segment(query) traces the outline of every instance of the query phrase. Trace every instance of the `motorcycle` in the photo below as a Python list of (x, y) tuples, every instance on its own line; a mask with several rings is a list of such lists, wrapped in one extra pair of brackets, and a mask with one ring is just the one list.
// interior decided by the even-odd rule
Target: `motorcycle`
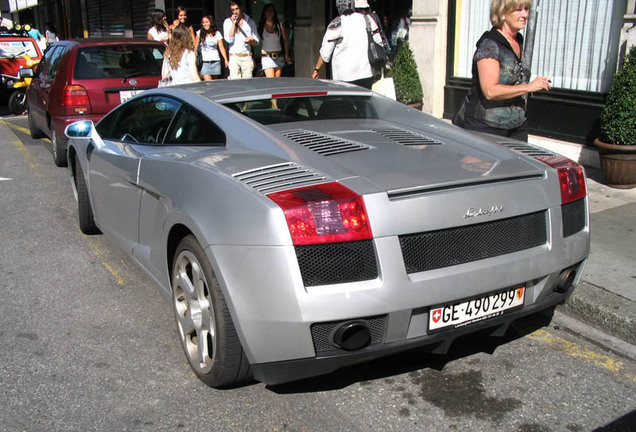
[[(28, 75), (23, 76), (23, 74), (19, 72), (17, 76), (2, 74), (2, 80), (6, 87), (12, 90), (8, 102), (8, 107), (11, 113), (15, 115), (19, 115), (24, 113), (27, 111), (26, 90), (32, 79), (32, 75), (28, 76)], [(33, 60), (26, 52), (24, 55), (27, 67), (32, 68), (39, 63), (39, 60)]]

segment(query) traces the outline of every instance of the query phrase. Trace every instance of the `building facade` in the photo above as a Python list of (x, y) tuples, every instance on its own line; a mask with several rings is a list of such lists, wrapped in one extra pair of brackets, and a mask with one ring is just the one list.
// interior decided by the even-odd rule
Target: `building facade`
[[(551, 92), (532, 94), (527, 105), (531, 133), (580, 143), (591, 142), (597, 132), (599, 112), (616, 68), (628, 47), (636, 43), (636, 0), (533, 0), (537, 31), (526, 35), (526, 41), (533, 40), (532, 73), (552, 76), (554, 88)], [(387, 16), (389, 32), (399, 18), (411, 11), (410, 40), (424, 92), (423, 110), (437, 117), (452, 118), (470, 84), (470, 66), (475, 43), (482, 33), (490, 28), (489, 13), (490, 0), (371, 0), (370, 4), (380, 17)], [(228, 0), (0, 0), (3, 20), (32, 24), (42, 30), (47, 22), (54, 23), (63, 38), (110, 36), (145, 37), (147, 29), (147, 13), (152, 7), (165, 10), (169, 19), (173, 19), (176, 6), (186, 6), (189, 22), (197, 27), (203, 14), (214, 14), (219, 29), (229, 13)], [(335, 0), (312, 1), (300, 0), (243, 0), (243, 9), (258, 22), (264, 4), (273, 3), (286, 27), (291, 40), (294, 63), (285, 70), (288, 75), (309, 77), (317, 58), (321, 40), (326, 26), (336, 14)]]

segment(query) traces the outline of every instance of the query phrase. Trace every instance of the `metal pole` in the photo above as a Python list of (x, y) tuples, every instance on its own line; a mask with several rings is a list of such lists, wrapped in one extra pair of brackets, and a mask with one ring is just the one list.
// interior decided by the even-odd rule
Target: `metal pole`
[(532, 63), (532, 59), (535, 36), (538, 11), (540, 0), (534, 0), (531, 8), (529, 14), (524, 40), (524, 44), (523, 53), (525, 66), (530, 69)]

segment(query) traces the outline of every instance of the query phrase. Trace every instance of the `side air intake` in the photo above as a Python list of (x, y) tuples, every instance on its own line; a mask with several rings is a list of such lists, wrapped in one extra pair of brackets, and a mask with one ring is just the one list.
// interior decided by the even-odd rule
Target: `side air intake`
[(322, 183), (328, 180), (326, 176), (321, 175), (314, 171), (300, 166), (294, 163), (290, 162), (252, 169), (232, 175), (245, 184), (264, 194), (300, 187), (314, 185)]

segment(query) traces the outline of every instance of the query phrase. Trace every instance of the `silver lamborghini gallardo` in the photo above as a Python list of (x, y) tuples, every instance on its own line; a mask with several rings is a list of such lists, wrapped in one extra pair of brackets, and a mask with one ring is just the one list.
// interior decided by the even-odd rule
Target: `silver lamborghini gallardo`
[(145, 91), (119, 106), (96, 124), (83, 120), (67, 127), (69, 171), (78, 202), (80, 229), (85, 233), (104, 233), (130, 256), (156, 283), (173, 306), (181, 342), (190, 366), (201, 380), (217, 388), (236, 386), (253, 378), (271, 385), (324, 374), (345, 366), (419, 346), (443, 353), (457, 336), (487, 328), (501, 335), (516, 318), (554, 307), (568, 297), (581, 274), (589, 251), (589, 214), (584, 171), (577, 163), (523, 142), (489, 136), (477, 136), (360, 87), (329, 81), (284, 78), (217, 81)]

